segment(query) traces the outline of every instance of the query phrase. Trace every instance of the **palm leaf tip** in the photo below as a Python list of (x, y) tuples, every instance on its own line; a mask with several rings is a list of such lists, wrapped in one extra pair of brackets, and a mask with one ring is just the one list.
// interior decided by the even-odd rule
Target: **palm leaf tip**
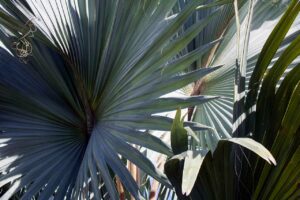
[(231, 139), (227, 139), (227, 141), (237, 144), (246, 148), (251, 151), (252, 151), (265, 160), (270, 164), (277, 165), (277, 163), (275, 159), (271, 153), (261, 144), (250, 138), (229, 138)]

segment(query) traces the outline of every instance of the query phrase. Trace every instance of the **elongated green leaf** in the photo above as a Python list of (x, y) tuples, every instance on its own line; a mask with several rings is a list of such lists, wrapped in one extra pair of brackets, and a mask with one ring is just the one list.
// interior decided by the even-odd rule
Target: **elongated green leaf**
[(175, 118), (172, 125), (171, 132), (171, 144), (172, 150), (174, 154), (179, 154), (187, 150), (188, 148), (188, 137), (187, 132), (184, 128), (183, 126), (183, 122), (181, 120), (181, 109), (179, 108), (178, 107)]
[(299, 179), (300, 173), (298, 169), (298, 167), (300, 163), (300, 147), (299, 145), (293, 156), (288, 163), (288, 164), (283, 171), (280, 178), (277, 182), (275, 188), (272, 189), (272, 192), (269, 198), (272, 199), (277, 199), (275, 198), (283, 199), (287, 199), (290, 194), (291, 191), (297, 191), (297, 186)]
[[(263, 137), (264, 137), (263, 131), (265, 131), (264, 127), (268, 126), (269, 125), (265, 125), (270, 117), (266, 111), (270, 108), (270, 104), (266, 103), (271, 101), (270, 100), (274, 98), (276, 85), (278, 81), (284, 72), (287, 67), (292, 63), (294, 59), (300, 55), (300, 44), (299, 46), (300, 37), (298, 36), (289, 46), (283, 53), (276, 62), (265, 77), (265, 78), (262, 84), (261, 92), (258, 99), (258, 104), (261, 104), (261, 108), (260, 112), (257, 112), (257, 129), (256, 131), (259, 139)], [(263, 142), (268, 141), (268, 137), (265, 137)]]
[(250, 109), (255, 101), (259, 84), (263, 77), (264, 73), (279, 47), (281, 43), (291, 26), (293, 22), (297, 16), (300, 10), (300, 5), (299, 1), (295, 0), (292, 0), (291, 4), (290, 4), (288, 9), (285, 13), (285, 14), (280, 20), (280, 21), (274, 29), (266, 42), (258, 59), (256, 66), (260, 66), (255, 68), (255, 70), (252, 75), (249, 84), (249, 92), (246, 103), (247, 109)]
[[(256, 166), (256, 168), (262, 170), (254, 196), (256, 198), (258, 198), (260, 192), (262, 191), (262, 187), (265, 183), (268, 176), (271, 175), (269, 179), (269, 183), (275, 184), (280, 177), (287, 162), (291, 159), (292, 155), (296, 150), (296, 148), (300, 145), (298, 140), (294, 139), (299, 137), (300, 117), (299, 112), (295, 111), (299, 109), (299, 101), (300, 101), (299, 97), (300, 87), (297, 83), (290, 98), (290, 102), (287, 106), (284, 116), (281, 122), (281, 127), (276, 131), (278, 131), (271, 150), (278, 159), (280, 161), (275, 171), (265, 166), (262, 168)], [(263, 189), (263, 191), (268, 194), (272, 191), (270, 186)], [(264, 194), (260, 194), (264, 198), (268, 198)]]

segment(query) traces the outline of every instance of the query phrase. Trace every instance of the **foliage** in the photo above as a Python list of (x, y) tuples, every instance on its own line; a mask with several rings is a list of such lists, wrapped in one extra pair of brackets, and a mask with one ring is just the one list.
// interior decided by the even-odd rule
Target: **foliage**
[[(2, 0), (0, 4), (0, 40), (4, 45), (0, 50), (0, 185), (1, 199), (50, 199), (119, 199), (121, 195), (132, 196), (136, 199), (150, 199), (152, 179), (143, 174), (148, 174), (160, 182), (158, 194), (159, 198), (171, 199), (176, 198), (169, 181), (174, 185), (179, 199), (249, 199), (294, 199), (299, 197), (299, 138), (299, 63), (299, 14), (300, 4), (297, 0), (278, 1), (232, 0), (132, 0), (128, 1), (68, 0), (57, 1), (27, 0)], [(147, 153), (141, 150), (146, 148), (172, 158), (165, 165), (166, 176), (151, 163)], [(181, 118), (179, 108), (174, 120), (158, 113), (173, 111), (178, 107), (189, 108), (188, 118), (192, 120), (187, 122)], [(269, 162), (275, 164), (275, 160), (265, 148), (255, 141), (262, 143), (275, 157), (278, 165), (274, 168), (241, 147), (248, 148)], [(140, 167), (143, 181), (138, 180), (127, 170), (126, 165)], [(155, 131), (169, 131), (171, 128), (171, 147), (163, 141)], [(187, 94), (181, 97), (171, 97), (166, 95), (185, 86)], [(289, 8), (268, 39), (270, 31), (286, 9), (286, 3), (290, 3)]]
[[(218, 13), (208, 17), (198, 22), (181, 35), (175, 35), (194, 10), (220, 5), (229, 1), (219, 1), (212, 4), (203, 4), (203, 0), (192, 1), (179, 13), (172, 15), (172, 9), (177, 0), (163, 1), (158, 0), (102, 1), (77, 1), (73, 0), (53, 1), (36, 1), (28, 0), (22, 1), (2, 0), (0, 4), (0, 39), (8, 50), (0, 49), (0, 128), (1, 132), (0, 171), (0, 187), (9, 186), (8, 190), (2, 195), (1, 199), (8, 199), (21, 190), (22, 199), (38, 198), (45, 199), (52, 197), (56, 199), (118, 199), (119, 195), (115, 187), (115, 176), (118, 176), (125, 187), (136, 199), (142, 198), (138, 186), (126, 168), (122, 158), (129, 160), (145, 172), (168, 187), (170, 185), (166, 177), (139, 151), (130, 144), (136, 144), (170, 156), (173, 154), (169, 146), (144, 130), (169, 130), (172, 122), (170, 118), (152, 115), (161, 112), (174, 110), (179, 106), (186, 107), (203, 103), (212, 100), (215, 96), (198, 96), (182, 98), (170, 98), (161, 96), (178, 89), (220, 68), (220, 66), (195, 70), (187, 73), (183, 72), (198, 56), (212, 48), (217, 42), (212, 41), (190, 53), (178, 57), (178, 53), (199, 33), (203, 30)], [(190, 127), (195, 130), (206, 130), (207, 126), (189, 122)]]
[[(240, 100), (245, 102), (238, 104), (245, 107), (239, 110), (245, 110), (245, 119), (238, 124), (238, 128), (240, 133), (251, 136), (257, 141), (268, 147), (278, 163), (276, 167), (272, 167), (248, 152), (245, 151), (223, 139), (219, 141), (217, 146), (213, 153), (207, 153), (202, 162), (201, 169), (192, 174), (198, 174), (195, 185), (189, 196), (184, 196), (183, 193), (185, 175), (186, 161), (185, 157), (174, 157), (167, 162), (165, 166), (166, 173), (174, 186), (175, 186), (178, 197), (182, 199), (290, 199), (296, 199), (300, 196), (299, 192), (300, 170), (297, 166), (300, 162), (299, 151), (300, 146), (299, 139), (300, 134), (299, 130), (300, 126), (299, 110), (300, 92), (299, 88), (300, 78), (299, 70), (300, 65), (298, 64), (285, 74), (286, 69), (291, 66), (292, 62), (297, 62), (297, 58), (300, 54), (299, 35), (290, 39), (288, 43), (284, 39), (293, 23), (300, 11), (300, 5), (299, 1), (292, 1), (289, 7), (267, 40), (259, 56), (250, 80), (246, 97)], [(279, 48), (281, 44), (285, 44), (285, 48), (278, 55)], [(273, 63), (274, 56), (279, 58)], [(284, 76), (282, 81), (279, 79)], [(272, 64), (272, 68), (268, 68)], [(241, 139), (231, 138), (235, 140)]]

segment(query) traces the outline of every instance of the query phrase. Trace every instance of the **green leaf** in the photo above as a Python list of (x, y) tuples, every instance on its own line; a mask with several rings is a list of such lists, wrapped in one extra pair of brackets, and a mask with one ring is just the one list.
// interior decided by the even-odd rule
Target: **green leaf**
[(286, 49), (275, 63), (273, 67), (269, 71), (266, 75), (262, 83), (261, 90), (258, 99), (258, 104), (260, 104), (261, 108), (257, 113), (256, 122), (257, 125), (255, 138), (259, 138), (259, 142), (263, 137), (262, 143), (264, 144), (269, 138), (265, 136), (265, 127), (268, 127), (269, 119), (273, 117), (270, 116), (268, 111), (272, 105), (272, 100), (275, 96), (276, 85), (280, 78), (283, 74), (285, 70), (300, 54), (300, 36), (298, 36)]
[[(299, 96), (300, 90), (299, 79), (297, 86), (296, 84), (290, 99), (289, 103), (287, 106), (284, 115), (281, 122), (281, 126), (276, 131), (276, 136), (272, 146), (271, 150), (273, 154), (277, 159), (279, 161), (276, 169), (271, 169), (266, 166), (261, 167), (259, 164), (256, 168), (260, 175), (254, 196), (256, 199), (260, 194), (265, 200), (267, 197), (265, 194), (270, 194), (273, 190), (274, 185), (276, 185), (278, 179), (281, 178), (286, 166), (289, 162), (293, 155), (296, 151), (300, 144), (298, 139), (299, 135), (300, 120), (300, 116), (299, 112), (297, 112), (300, 108), (300, 100)], [(267, 181), (271, 185), (264, 186)], [(298, 170), (293, 173), (299, 173)]]
[(172, 125), (171, 132), (171, 144), (172, 150), (174, 154), (179, 154), (187, 150), (188, 148), (188, 137), (187, 132), (184, 128), (183, 123), (181, 120), (181, 110), (182, 109), (178, 108)]
[(287, 33), (298, 14), (300, 10), (300, 3), (296, 0), (292, 0), (289, 7), (272, 32), (270, 36), (266, 42), (260, 54), (256, 64), (257, 67), (254, 70), (249, 83), (249, 92), (246, 103), (247, 109), (250, 109), (256, 100), (257, 92), (258, 88), (267, 68)]

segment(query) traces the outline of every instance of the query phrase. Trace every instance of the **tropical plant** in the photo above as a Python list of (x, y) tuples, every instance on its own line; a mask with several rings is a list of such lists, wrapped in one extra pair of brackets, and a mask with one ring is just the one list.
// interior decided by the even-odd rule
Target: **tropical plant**
[[(299, 191), (300, 173), (299, 165), (300, 161), (299, 152), (300, 144), (299, 139), (300, 133), (299, 103), (300, 63), (299, 65), (300, 45), (299, 28), (295, 30), (291, 29), (292, 24), (299, 27), (299, 23), (300, 1), (291, 1), (288, 8), (267, 40), (257, 59), (250, 62), (250, 66), (256, 63), (249, 82), (246, 82), (245, 73), (238, 73), (236, 77), (245, 83), (236, 84), (239, 93), (245, 95), (240, 98), (235, 98), (235, 106), (233, 106), (233, 118), (236, 124), (232, 124), (229, 139), (220, 139), (213, 149), (208, 145), (196, 144), (196, 140), (189, 147), (198, 151), (188, 151), (172, 158), (165, 165), (166, 173), (174, 186), (180, 199), (298, 199), (300, 195)], [(258, 141), (271, 150), (278, 164), (276, 167), (272, 167), (253, 155), (228, 142), (234, 140), (235, 142), (241, 138), (231, 138), (231, 136), (248, 136)], [(247, 54), (241, 54), (241, 62), (237, 62), (236, 69), (241, 72), (245, 72), (247, 65), (246, 58)], [(253, 5), (250, 0), (249, 5), (248, 19), (252, 19)], [(220, 115), (223, 120), (227, 118), (220, 111), (219, 115), (211, 118), (220, 122)], [(250, 32), (249, 28), (244, 40), (247, 45)], [(204, 85), (212, 89), (217, 85), (221, 85), (217, 82), (210, 87), (208, 82)], [(242, 145), (251, 145), (243, 137)], [(192, 179), (196, 182), (194, 186), (186, 180)], [(207, 153), (208, 149), (212, 149), (213, 153)], [(225, 78), (222, 83), (231, 81)], [(221, 72), (215, 72), (220, 78)], [(216, 128), (223, 123), (216, 123)], [(244, 91), (246, 85), (248, 90)], [(240, 116), (244, 116), (242, 121)]]
[[(220, 15), (214, 18), (212, 23), (207, 26), (193, 41), (190, 46), (193, 48), (188, 48), (184, 51), (188, 52), (202, 45), (210, 40), (214, 40), (222, 36), (224, 39), (220, 42), (218, 47), (213, 49), (207, 53), (200, 56), (193, 69), (199, 68), (208, 65), (225, 65), (221, 69), (201, 79), (195, 84), (191, 85), (188, 94), (216, 95), (224, 97), (195, 107), (193, 115), (191, 117), (192, 121), (196, 121), (213, 127), (216, 131), (197, 135), (201, 140), (201, 147), (209, 147), (209, 149), (214, 149), (219, 139), (231, 137), (234, 121), (233, 111), (235, 94), (234, 87), (236, 68), (237, 55), (241, 55), (244, 50), (243, 46), (245, 42), (246, 31), (248, 27), (250, 32), (246, 58), (245, 77), (245, 89), (247, 93), (249, 81), (263, 46), (271, 32), (291, 1), (257, 1), (253, 0), (251, 1), (239, 1), (238, 7), (239, 23), (239, 31), (237, 30), (234, 6), (231, 4), (226, 5), (219, 9)], [(270, 68), (286, 48), (289, 43), (299, 34), (300, 24), (299, 15), (292, 25), (287, 35), (270, 64)], [(217, 8), (211, 8), (205, 12), (200, 11), (190, 20), (194, 23), (188, 23), (187, 27), (207, 16)], [(297, 58), (294, 62), (289, 65), (289, 70), (294, 67), (300, 62)], [(251, 14), (251, 26), (248, 26), (248, 15)], [(249, 14), (250, 8), (250, 2), (253, 2), (253, 11)], [(239, 53), (236, 52), (239, 45)]]
[[(270, 37), (258, 59), (261, 48), (278, 18), (286, 9), (285, 5), (291, 1), (219, 0), (215, 1), (193, 0), (171, 0), (89, 1), (71, 0), (56, 1), (28, 0), (2, 0), (0, 4), (0, 40), (5, 46), (0, 51), (0, 131), (0, 183), (2, 199), (14, 198), (61, 199), (119, 199), (121, 190), (129, 198), (129, 192), (135, 199), (148, 198), (151, 179), (146, 175), (141, 189), (126, 167), (126, 163), (133, 169), (134, 165), (161, 182), (159, 198), (174, 198), (174, 194), (167, 179), (148, 159), (142, 149), (150, 149), (170, 157), (188, 149), (200, 150), (195, 159), (202, 161), (195, 165), (191, 151), (185, 154), (187, 162), (196, 168), (191, 171), (176, 166), (176, 176), (168, 176), (174, 185), (180, 198), (187, 198), (181, 194), (181, 179), (176, 180), (181, 173), (194, 176), (195, 188), (191, 191), (192, 184), (187, 181), (184, 190), (196, 199), (248, 198), (253, 191), (253, 198), (280, 198), (296, 197), (298, 176), (297, 165), (299, 154), (299, 142), (279, 144), (283, 137), (280, 123), (290, 130), (290, 142), (299, 135), (298, 117), (290, 112), (297, 106), (296, 91), (291, 89), (299, 83), (299, 67), (295, 67), (299, 60), (289, 63), (285, 57), (298, 55), (297, 36), (299, 32), (299, 20), (289, 29), (299, 11), (299, 2), (293, 0), (289, 9), (279, 28)], [(157, 113), (174, 110), (179, 107), (196, 106), (193, 114), (188, 116), (195, 122), (184, 122), (175, 120), (181, 130), (190, 134), (191, 140), (183, 139), (185, 146), (179, 152), (172, 144), (173, 150), (159, 138), (154, 130), (170, 131), (172, 119)], [(274, 162), (273, 158), (260, 144), (248, 139), (232, 139), (232, 136), (251, 136), (248, 130), (255, 134), (253, 138), (261, 142), (273, 152), (279, 167), (273, 168), (228, 142), (234, 142), (251, 149), (270, 162)], [(267, 67), (272, 65), (276, 69), (283, 65), (293, 70), (287, 75), (278, 90), (273, 89), (283, 71), (273, 70), (277, 75), (263, 75)], [(164, 96), (194, 81), (192, 92), (182, 97)], [(255, 105), (259, 82), (263, 84), (259, 95), (256, 116), (247, 112)], [(254, 65), (261, 66), (265, 66), (254, 73), (252, 83), (248, 84)], [(278, 103), (268, 105), (269, 100), (276, 97)], [(288, 119), (282, 116), (288, 109), (291, 114)], [(247, 113), (246, 125), (239, 119)], [(267, 119), (274, 115), (278, 116), (270, 124)], [(278, 101), (283, 93), (285, 97), (285, 104)], [(248, 166), (248, 162), (255, 163), (255, 170)], [(238, 92), (249, 87), (251, 92)], [(272, 127), (273, 123), (279, 121), (278, 126)], [(247, 102), (242, 96), (247, 93)], [(288, 106), (293, 98), (293, 107)], [(238, 86), (234, 91), (234, 80)], [(271, 116), (266, 109), (272, 110)], [(263, 122), (260, 126), (251, 126)], [(289, 149), (286, 153), (281, 148)], [(253, 180), (248, 178), (253, 173)], [(269, 139), (261, 139), (262, 135)]]
[[(125, 166), (128, 159), (142, 170), (165, 185), (170, 186), (166, 177), (139, 151), (130, 144), (146, 147), (169, 156), (173, 155), (170, 147), (156, 137), (148, 133), (148, 130), (169, 130), (173, 119), (153, 114), (176, 109), (178, 106), (185, 107), (202, 104), (216, 98), (212, 96), (197, 96), (181, 98), (170, 98), (161, 96), (180, 88), (220, 68), (221, 66), (199, 69), (187, 73), (183, 71), (201, 55), (213, 47), (218, 41), (212, 41), (183, 56), (179, 56), (179, 52), (219, 14), (215, 13), (196, 23), (180, 35), (176, 34), (195, 9), (204, 9), (230, 2), (230, 0), (215, 1), (205, 5), (203, 0), (193, 0), (177, 14), (171, 12), (177, 0), (162, 1), (158, 0), (103, 1), (93, 0), (86, 1), (74, 0), (51, 1), (33, 0), (0, 0), (0, 39), (4, 46), (0, 52), (0, 136), (0, 186), (4, 191), (1, 198), (8, 199), (18, 192), (22, 199), (38, 198), (45, 199), (120, 199), (115, 186), (115, 176), (135, 199), (142, 198), (138, 186)], [(197, 123), (186, 122), (193, 130), (205, 130), (209, 127)]]

